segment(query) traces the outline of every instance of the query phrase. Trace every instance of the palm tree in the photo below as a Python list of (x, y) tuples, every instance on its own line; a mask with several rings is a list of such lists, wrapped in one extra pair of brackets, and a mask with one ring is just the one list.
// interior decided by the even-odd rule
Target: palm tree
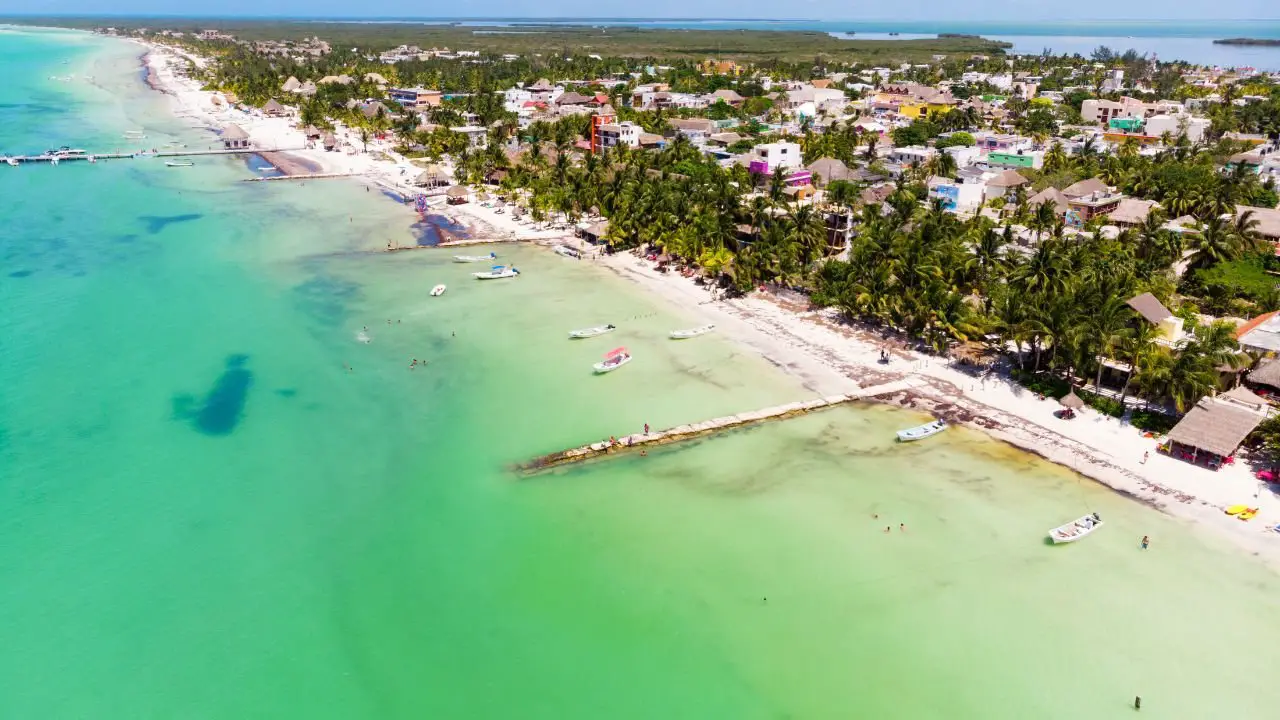
[(366, 127), (360, 127), (358, 136), (362, 143), (363, 148), (363, 152), (367, 153), (367, 144), (371, 137), (370, 130)]
[(1068, 158), (1061, 142), (1055, 141), (1046, 152), (1044, 156), (1044, 167), (1047, 172), (1056, 172), (1066, 167), (1068, 163)]
[(1128, 306), (1119, 296), (1111, 295), (1104, 300), (1102, 304), (1093, 311), (1087, 319), (1086, 323), (1096, 350), (1097, 367), (1094, 386), (1096, 390), (1101, 390), (1101, 377), (1104, 367), (1104, 361), (1113, 354), (1117, 346), (1121, 344), (1129, 332), (1127, 325), (1132, 316), (1132, 312)]
[(1199, 232), (1191, 235), (1188, 246), (1193, 252), (1188, 267), (1194, 269), (1209, 267), (1218, 263), (1234, 259), (1239, 256), (1240, 244), (1230, 224), (1224, 221), (1217, 215), (1207, 219)]
[(1128, 365), (1120, 396), (1120, 403), (1123, 408), (1135, 371), (1139, 368), (1144, 366), (1148, 361), (1148, 357), (1153, 349), (1158, 347), (1154, 341), (1158, 333), (1156, 326), (1146, 322), (1141, 322), (1132, 327), (1129, 333), (1121, 337), (1118, 346), (1119, 353)]

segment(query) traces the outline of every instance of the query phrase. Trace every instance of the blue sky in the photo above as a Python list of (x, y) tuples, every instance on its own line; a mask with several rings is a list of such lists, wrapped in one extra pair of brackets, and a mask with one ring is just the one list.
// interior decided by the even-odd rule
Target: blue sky
[(1073, 0), (1067, 3), (1044, 0), (971, 0), (967, 2), (944, 2), (932, 0), (906, 5), (873, 0), (702, 0), (693, 4), (687, 0), (489, 0), (460, 0), (407, 4), (400, 0), (227, 0), (202, 4), (161, 0), (0, 0), (0, 13), (27, 14), (107, 14), (346, 17), (610, 17), (687, 18), (773, 18), (845, 21), (867, 20), (940, 21), (992, 21), (1015, 22), (1046, 20), (1082, 21), (1152, 17), (1174, 20), (1280, 19), (1280, 3), (1275, 0), (1166, 0), (1157, 4), (1124, 5), (1113, 0)]
[(43, 14), (137, 14), (242, 16), (257, 15), (294, 16), (386, 17), (412, 15), (430, 17), (662, 17), (770, 18), (839, 20), (994, 20), (1011, 22), (1045, 20), (1128, 19), (1145, 15), (1167, 19), (1225, 19), (1280, 18), (1280, 3), (1275, 0), (1166, 0), (1157, 4), (1124, 5), (1113, 0), (1074, 0), (1068, 3), (1039, 0), (972, 0), (968, 2), (942, 2), (935, 0), (903, 5), (876, 0), (792, 0), (780, 3), (775, 0), (702, 0), (694, 4), (684, 0), (545, 0), (456, 0), (446, 3), (407, 4), (398, 0), (228, 0), (201, 4), (163, 0), (0, 0), (0, 13)]

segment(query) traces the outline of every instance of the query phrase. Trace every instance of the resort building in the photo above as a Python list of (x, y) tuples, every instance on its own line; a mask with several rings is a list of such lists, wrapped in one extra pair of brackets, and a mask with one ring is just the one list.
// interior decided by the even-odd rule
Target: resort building
[(441, 91), (415, 87), (413, 88), (392, 88), (388, 94), (390, 98), (404, 107), (414, 110), (427, 107), (435, 107), (440, 105), (442, 97)]
[(1070, 209), (1067, 214), (1067, 224), (1078, 228), (1096, 216), (1109, 214), (1115, 210), (1123, 198), (1121, 194), (1112, 191), (1104, 182), (1097, 178), (1091, 178), (1076, 183), (1063, 189), (1062, 193), (1067, 199)]

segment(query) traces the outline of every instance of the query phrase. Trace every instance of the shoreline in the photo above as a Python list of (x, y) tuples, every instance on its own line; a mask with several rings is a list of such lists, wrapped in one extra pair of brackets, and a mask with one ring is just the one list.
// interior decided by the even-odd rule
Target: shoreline
[[(1272, 571), (1280, 571), (1280, 545), (1265, 527), (1280, 518), (1280, 499), (1254, 479), (1246, 461), (1214, 472), (1155, 452), (1157, 440), (1143, 437), (1139, 430), (1087, 408), (1073, 421), (1061, 421), (1051, 415), (1058, 406), (997, 375), (981, 376), (962, 372), (945, 359), (923, 355), (872, 332), (840, 321), (832, 311), (809, 311), (782, 297), (757, 291), (744, 298), (711, 300), (708, 292), (677, 273), (658, 274), (648, 262), (628, 252), (602, 256), (599, 264), (703, 322), (714, 323), (722, 336), (758, 354), (819, 396), (842, 393), (897, 380), (912, 380), (912, 388), (865, 400), (929, 414), (973, 429), (1095, 481), (1122, 496), (1212, 532), (1261, 559)], [(1260, 510), (1258, 517), (1246, 524), (1222, 512), (1225, 506), (1244, 502)], [(880, 348), (888, 346), (894, 360), (887, 366), (878, 363)]]
[[(721, 336), (760, 356), (818, 396), (856, 393), (858, 389), (899, 380), (912, 380), (912, 388), (870, 400), (924, 413), (962, 424), (1091, 479), (1121, 495), (1215, 533), (1260, 558), (1272, 569), (1280, 572), (1280, 535), (1264, 528), (1280, 520), (1280, 499), (1254, 478), (1246, 461), (1213, 472), (1155, 452), (1157, 440), (1142, 437), (1139, 430), (1086, 408), (1070, 423), (1052, 417), (1057, 403), (1042, 400), (1007, 378), (964, 373), (944, 359), (918, 353), (894, 339), (842, 321), (831, 310), (811, 311), (802, 302), (759, 290), (738, 300), (711, 299), (707, 291), (677, 273), (659, 274), (648, 262), (628, 251), (610, 255), (596, 254), (592, 262), (646, 289), (650, 294), (705, 323), (715, 324)], [(174, 75), (170, 64), (178, 53), (170, 48), (141, 41), (148, 86), (173, 97), (173, 111), (196, 117), (214, 132), (234, 122), (245, 130), (269, 163), (273, 154), (283, 165), (317, 168), (324, 173), (348, 173), (388, 193), (417, 194), (408, 183), (420, 170), (379, 140), (368, 146), (383, 157), (358, 152), (348, 129), (335, 129), (339, 150), (329, 151), (314, 147), (275, 153), (265, 147), (308, 145), (290, 118), (266, 118), (215, 104), (217, 93), (201, 90), (197, 82)], [(571, 229), (540, 229), (519, 224), (512, 216), (472, 202), (433, 210), (466, 227), (470, 239), (453, 245), (522, 241), (549, 246), (565, 241), (582, 248)], [(1240, 503), (1260, 508), (1258, 517), (1246, 524), (1222, 513), (1225, 507)], [(881, 348), (888, 348), (894, 360), (888, 366), (878, 363)]]

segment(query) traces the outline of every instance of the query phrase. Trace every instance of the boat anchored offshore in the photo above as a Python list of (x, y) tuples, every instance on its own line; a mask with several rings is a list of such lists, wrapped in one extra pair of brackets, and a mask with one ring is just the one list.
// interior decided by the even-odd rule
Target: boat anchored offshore
[(496, 253), (489, 253), (491, 254), (478, 256), (468, 255), (458, 255), (454, 256), (454, 262), (461, 263), (469, 263), (489, 261), (497, 258)]
[(679, 330), (671, 331), (669, 335), (671, 339), (687, 339), (700, 336), (712, 332), (715, 327), (712, 323), (701, 327)]
[(1049, 536), (1055, 544), (1074, 542), (1087, 536), (1104, 524), (1096, 512), (1082, 517), (1073, 522), (1062, 525), (1049, 531)]
[(474, 277), (481, 280), (500, 279), (516, 277), (520, 274), (517, 268), (498, 265), (500, 266), (493, 266), (490, 271), (473, 273)]
[(168, 167), (191, 167), (195, 164), (190, 161), (166, 161), (165, 164)]
[(606, 354), (603, 361), (595, 364), (593, 368), (596, 374), (602, 374), (611, 372), (630, 362), (632, 358), (627, 349), (623, 347), (618, 347)]
[(936, 420), (930, 423), (913, 428), (897, 431), (897, 437), (899, 442), (907, 442), (925, 439), (941, 432), (947, 428), (947, 424), (945, 420)]
[(439, 285), (434, 286), (430, 292), (431, 297), (437, 297), (443, 295), (446, 290), (446, 285), (442, 284), (437, 284)]
[(616, 330), (616, 326), (610, 324), (605, 325), (570, 331), (568, 336), (573, 339), (582, 339), (594, 337), (608, 333)]

